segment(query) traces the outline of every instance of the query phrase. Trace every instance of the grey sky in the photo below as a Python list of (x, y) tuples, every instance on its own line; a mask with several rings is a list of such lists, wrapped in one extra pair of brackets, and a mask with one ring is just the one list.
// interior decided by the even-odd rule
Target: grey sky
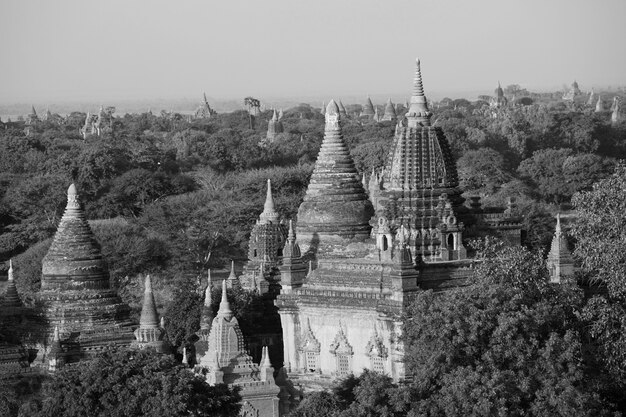
[(625, 85), (626, 0), (454, 0), (354, 0), (278, 1), (204, 0), (163, 1), (159, 0), (3, 0), (0, 9), (0, 38), (4, 44), (0, 64), (0, 102), (44, 102), (48, 100), (85, 100), (196, 97), (203, 91), (216, 98), (265, 97), (340, 97), (344, 95), (408, 93), (416, 55), (421, 57), (426, 92), (493, 90), (499, 79), (504, 86), (515, 82), (531, 89), (558, 87), (576, 80), (584, 91), (592, 86)]

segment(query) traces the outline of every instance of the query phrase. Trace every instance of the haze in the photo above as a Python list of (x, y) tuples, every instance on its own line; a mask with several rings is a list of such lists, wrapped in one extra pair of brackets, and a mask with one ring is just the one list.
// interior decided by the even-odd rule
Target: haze
[(595, 86), (623, 86), (626, 72), (626, 56), (624, 52), (626, 4), (623, 0), (585, 1), (581, 0), (467, 1), (381, 0), (335, 1), (166, 1), (4, 0), (0, 18), (0, 39), (4, 40), (0, 71), (0, 103), (24, 102), (43, 103), (52, 100), (100, 100), (199, 97), (204, 90), (212, 98), (271, 97), (339, 97), (347, 95), (409, 94), (414, 57), (420, 57), (427, 92), (493, 91), (499, 79), (503, 85), (515, 83), (534, 90), (560, 87), (577, 79), (583, 91)]

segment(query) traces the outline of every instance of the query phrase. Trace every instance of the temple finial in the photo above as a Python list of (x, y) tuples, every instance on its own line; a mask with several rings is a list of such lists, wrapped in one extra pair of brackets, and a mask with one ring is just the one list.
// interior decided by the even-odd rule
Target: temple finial
[(560, 235), (561, 233), (560, 214), (561, 213), (557, 213), (556, 218), (557, 221), (555, 229), (555, 233), (556, 235)]
[(295, 239), (295, 235), (293, 227), (293, 223), (291, 219), (289, 221), (288, 237), (287, 238), (288, 241), (294, 241)]
[(211, 271), (209, 267), (208, 271), (207, 282), (207, 286), (205, 290), (205, 295), (204, 306), (209, 307), (211, 306), (212, 299), (211, 298)]
[(274, 223), (278, 221), (279, 214), (275, 209), (270, 179), (268, 179), (267, 184), (266, 199), (264, 205), (264, 209), (260, 216), (260, 224), (266, 224), (270, 222)]
[(10, 259), (9, 262), (8, 279), (8, 281), (13, 281), (14, 279), (12, 263), (12, 259)]
[(420, 63), (420, 59), (416, 57), (416, 69), (415, 73), (414, 84), (413, 95), (416, 96), (424, 96), (424, 93), (421, 72)]
[(227, 296), (227, 289), (226, 280), (223, 280), (222, 285), (222, 293), (221, 300), (217, 314), (218, 316), (225, 317), (229, 320), (233, 315)]

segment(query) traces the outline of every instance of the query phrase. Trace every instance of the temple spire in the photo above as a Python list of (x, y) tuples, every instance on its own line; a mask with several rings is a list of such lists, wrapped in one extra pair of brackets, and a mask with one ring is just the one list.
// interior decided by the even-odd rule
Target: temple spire
[(212, 302), (211, 295), (211, 271), (209, 267), (208, 271), (207, 282), (207, 286), (205, 290), (205, 295), (204, 306), (206, 307), (210, 307)]
[(148, 274), (145, 279), (145, 287), (144, 291), (143, 302), (140, 319), (140, 328), (155, 328), (159, 327), (158, 315), (156, 310), (156, 306), (152, 289), (151, 277)]
[(420, 60), (416, 58), (416, 68), (414, 80), (413, 93), (410, 102), (410, 106), (406, 117), (409, 119), (410, 125), (418, 123), (425, 126), (430, 126), (430, 121), (431, 113), (428, 108), (427, 101), (424, 92), (420, 64)]
[(14, 274), (12, 265), (12, 261), (10, 258), (9, 262), (8, 279), (6, 290), (4, 296), (4, 307), (15, 308), (23, 306), (21, 300), (19, 297), (16, 285), (14, 278)]
[(14, 280), (13, 270), (12, 263), (12, 259), (10, 259), (9, 262), (8, 279), (9, 282), (13, 282)]
[(227, 296), (227, 289), (226, 280), (223, 280), (222, 285), (222, 291), (221, 300), (217, 314), (217, 317), (223, 317), (229, 320), (233, 317), (233, 313), (231, 309), (230, 310), (230, 305)]
[(271, 186), (271, 181), (269, 178), (267, 181), (267, 186), (266, 199), (264, 205), (264, 209), (260, 216), (260, 224), (276, 223), (278, 221), (279, 215), (275, 208), (274, 203)]

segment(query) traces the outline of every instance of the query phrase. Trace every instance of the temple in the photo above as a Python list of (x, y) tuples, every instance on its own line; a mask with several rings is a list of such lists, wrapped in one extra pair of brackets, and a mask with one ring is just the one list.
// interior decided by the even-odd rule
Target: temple
[(601, 95), (599, 95), (598, 98), (596, 105), (595, 110), (596, 113), (603, 112), (604, 110), (604, 106), (603, 101)]
[(507, 100), (501, 87), (500, 82), (498, 82), (498, 87), (494, 90), (495, 96), (494, 98), (493, 96), (490, 102), (490, 106), (496, 108), (501, 108), (506, 106), (507, 104)]
[(576, 80), (571, 84), (571, 88), (563, 95), (563, 100), (570, 101), (574, 101), (575, 98), (580, 96), (582, 93)]
[(194, 116), (197, 119), (209, 119), (216, 113), (210, 106), (207, 99), (206, 94), (207, 93), (203, 93), (203, 100), (195, 111)]
[(574, 268), (574, 260), (570, 251), (569, 251), (566, 237), (561, 228), (560, 215), (557, 213), (557, 221), (554, 235), (552, 241), (550, 251), (547, 257), (547, 266), (549, 273), (551, 283), (558, 283), (573, 282), (575, 269)]
[(241, 388), (242, 406), (242, 415), (246, 415), (262, 417), (278, 417), (280, 410), (278, 393), (282, 390), (276, 385), (273, 375), (274, 371), (270, 364), (268, 349), (264, 348), (261, 362), (257, 365), (253, 361), (251, 356), (246, 353), (244, 341), (237, 319), (231, 310), (227, 295), (226, 281), (222, 282), (222, 296), (218, 312), (211, 325), (208, 340), (208, 348), (205, 354), (201, 356), (198, 364), (195, 368), (196, 372), (203, 374), (209, 384), (223, 383)]
[(209, 268), (207, 279), (207, 286), (205, 290), (205, 296), (201, 312), (200, 324), (200, 328), (196, 334), (198, 338), (194, 345), (195, 349), (196, 357), (195, 363), (197, 363), (198, 358), (206, 354), (208, 347), (209, 336), (214, 315), (211, 307), (212, 301), (211, 288), (211, 273)]
[(304, 200), (299, 208), (296, 229), (290, 228), (283, 251), (279, 294), (275, 302), (279, 310), (283, 333), (284, 366), (291, 380), (308, 390), (328, 387), (334, 379), (369, 369), (386, 373), (397, 381), (405, 378), (404, 352), (401, 316), (419, 289), (443, 290), (463, 284), (471, 272), (471, 258), (463, 242), (469, 237), (496, 233), (511, 245), (520, 245), (521, 224), (512, 202), (506, 210), (483, 210), (477, 197), (472, 199), (471, 207), (465, 206), (458, 184), (456, 166), (441, 128), (432, 126), (418, 60), (411, 100), (406, 117), (398, 122), (385, 167), (381, 172), (373, 172), (366, 191), (342, 136), (342, 117), (334, 100), (327, 105), (325, 135)]
[(271, 142), (275, 139), (278, 134), (283, 132), (283, 125), (281, 119), (275, 110), (273, 110), (273, 114), (271, 118), (268, 123), (268, 128), (267, 132), (266, 137), (267, 142)]
[(620, 122), (621, 121), (620, 106), (621, 103), (619, 97), (615, 96), (614, 99), (612, 108), (611, 121), (612, 124), (616, 124)]
[[(108, 344), (129, 346), (134, 339), (132, 330), (133, 324), (129, 317), (130, 309), (110, 286), (108, 268), (85, 216), (75, 187), (72, 183), (68, 190), (68, 202), (51, 245), (42, 262), (42, 272), (41, 287), (38, 297), (43, 306), (46, 325), (42, 332), (52, 341), (55, 327), (59, 328), (60, 342), (65, 352), (67, 363), (91, 358)], [(39, 350), (36, 362), (45, 364), (52, 344), (44, 345)]]

